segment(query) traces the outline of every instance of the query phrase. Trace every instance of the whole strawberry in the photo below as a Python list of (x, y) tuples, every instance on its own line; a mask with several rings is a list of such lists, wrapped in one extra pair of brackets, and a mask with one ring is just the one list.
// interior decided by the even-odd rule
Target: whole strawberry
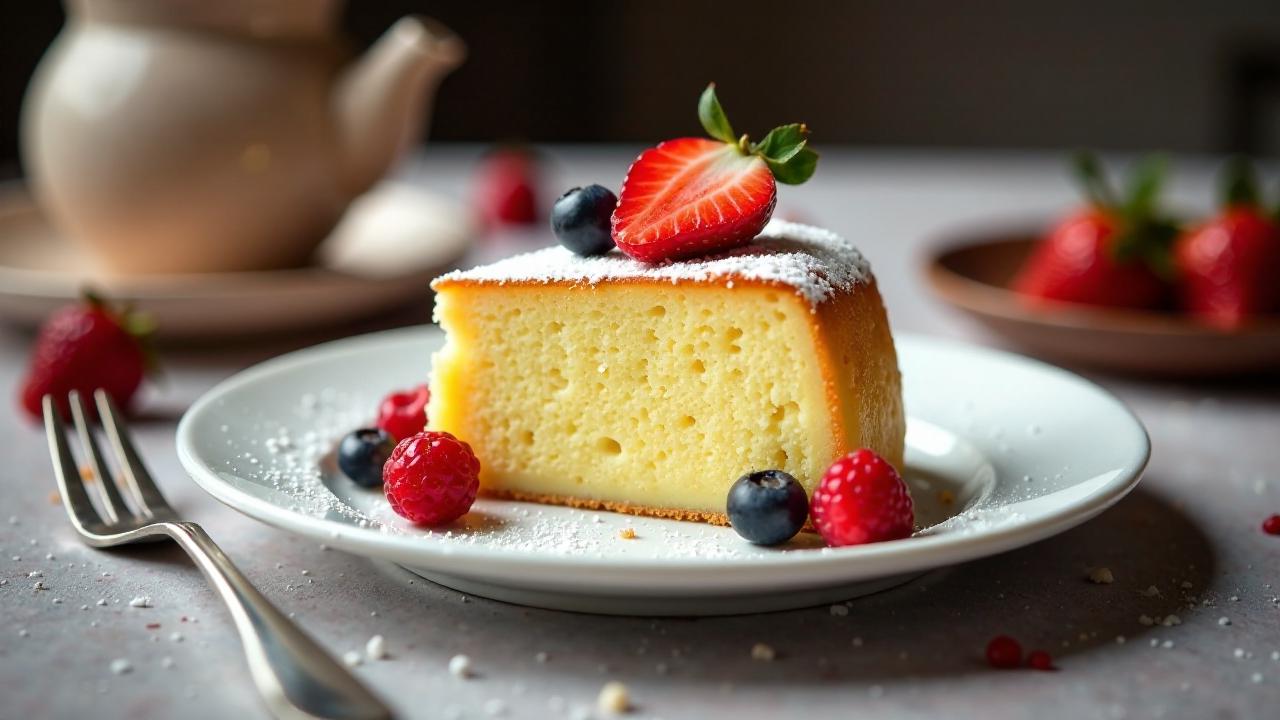
[(1013, 288), (1031, 301), (1052, 301), (1124, 308), (1154, 308), (1164, 304), (1168, 294), (1169, 252), (1178, 227), (1157, 213), (1156, 202), (1163, 175), (1163, 162), (1157, 157), (1147, 158), (1137, 169), (1126, 198), (1121, 202), (1105, 180), (1095, 157), (1083, 153), (1075, 159), (1076, 172), (1089, 201), (1088, 205), (1060, 221), (1041, 241), (1013, 281)]
[(479, 162), (474, 179), (473, 192), (474, 204), (482, 218), (492, 226), (511, 225), (530, 225), (539, 222), (539, 166), (537, 156), (526, 150), (518, 148), (500, 148), (488, 154)]
[(1178, 280), (1178, 298), (1181, 308), (1209, 324), (1228, 329), (1239, 327), (1252, 316), (1280, 311), (1280, 233), (1275, 217), (1265, 212), (1261, 206), (1254, 169), (1247, 160), (1236, 158), (1224, 170), (1219, 213), (1190, 230), (1179, 239), (1173, 251)]
[(28, 371), (20, 386), (21, 405), (33, 419), (40, 420), (42, 413), (41, 403), (44, 395), (51, 394), (64, 417), (68, 416), (67, 396), (72, 389), (87, 397), (101, 387), (119, 407), (127, 410), (145, 375), (149, 363), (144, 341), (150, 330), (142, 318), (127, 311), (115, 311), (101, 299), (88, 294), (82, 303), (62, 308), (47, 319), (37, 336)]
[(383, 467), (383, 489), (392, 509), (401, 516), (417, 524), (432, 526), (451, 522), (468, 512), (478, 493), (480, 464), (469, 445), (446, 432), (424, 431), (399, 441)]
[(830, 466), (814, 491), (811, 503), (811, 514), (815, 528), (830, 546), (836, 547), (907, 538), (915, 528), (913, 502), (906, 485), (892, 465), (871, 450), (860, 449), (837, 460)]
[(767, 223), (776, 205), (776, 182), (799, 185), (809, 179), (817, 167), (818, 154), (807, 146), (808, 128), (799, 122), (774, 128), (758, 143), (751, 143), (747, 135), (736, 136), (710, 84), (699, 101), (699, 119), (711, 138), (682, 138), (670, 140), (643, 152), (632, 164), (623, 183), (611, 222), (613, 242), (627, 255), (645, 262), (667, 261), (733, 248), (752, 240)]

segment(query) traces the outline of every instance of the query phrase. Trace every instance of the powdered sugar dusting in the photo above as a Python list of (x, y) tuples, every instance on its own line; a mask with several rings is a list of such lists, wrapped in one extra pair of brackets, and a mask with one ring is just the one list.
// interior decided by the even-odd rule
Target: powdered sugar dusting
[(853, 244), (835, 233), (825, 229), (773, 219), (751, 244), (718, 254), (691, 260), (654, 264), (637, 261), (616, 250), (599, 257), (581, 257), (559, 246), (520, 255), (468, 270), (449, 273), (433, 282), (465, 281), (503, 284), (509, 282), (567, 282), (589, 286), (615, 280), (644, 279), (672, 282), (722, 283), (732, 289), (736, 280), (764, 282), (789, 287), (815, 307), (871, 278), (870, 266)]

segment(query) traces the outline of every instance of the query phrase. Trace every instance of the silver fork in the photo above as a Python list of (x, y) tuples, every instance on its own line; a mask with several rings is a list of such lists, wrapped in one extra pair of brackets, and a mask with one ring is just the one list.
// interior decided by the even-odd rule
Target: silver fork
[(73, 392), (68, 399), (82, 454), (98, 483), (101, 513), (93, 506), (69, 445), (64, 424), (51, 395), (43, 398), (44, 421), (59, 491), (73, 526), (89, 546), (105, 547), (170, 538), (186, 551), (227, 605), (240, 637), (254, 682), (272, 715), (281, 718), (318, 718), (363, 719), (391, 718), (390, 710), (314, 641), (256, 590), (198, 524), (181, 520), (165, 500), (141, 461), (117, 408), (102, 390), (93, 393), (101, 424), (114, 455), (118, 478), (110, 473), (79, 395)]

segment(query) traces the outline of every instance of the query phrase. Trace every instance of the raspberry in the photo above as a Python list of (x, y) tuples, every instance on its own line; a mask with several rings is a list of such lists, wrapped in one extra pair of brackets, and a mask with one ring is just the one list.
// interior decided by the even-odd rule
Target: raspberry
[(1273, 535), (1280, 535), (1280, 514), (1273, 514), (1264, 520), (1262, 524), (1262, 529), (1266, 534)]
[(1056, 670), (1053, 664), (1051, 655), (1047, 652), (1042, 650), (1034, 650), (1027, 655), (1027, 667), (1040, 671), (1052, 671)]
[(831, 465), (814, 491), (811, 511), (815, 527), (830, 546), (845, 546), (905, 538), (911, 534), (914, 525), (913, 504), (906, 485), (892, 465), (870, 450), (862, 449), (841, 458)]
[(1022, 650), (1020, 644), (1009, 636), (1001, 635), (993, 638), (988, 644), (986, 650), (986, 658), (989, 665), (994, 668), (1005, 669), (1019, 668), (1022, 658)]
[(422, 431), (399, 442), (383, 468), (384, 491), (393, 511), (414, 523), (431, 526), (451, 522), (468, 512), (477, 495), (480, 464), (468, 444), (446, 432)]
[(388, 433), (398, 441), (409, 437), (423, 430), (426, 424), (427, 418), (425, 409), (430, 396), (427, 385), (420, 385), (411, 390), (394, 392), (386, 396), (380, 404), (375, 425)]

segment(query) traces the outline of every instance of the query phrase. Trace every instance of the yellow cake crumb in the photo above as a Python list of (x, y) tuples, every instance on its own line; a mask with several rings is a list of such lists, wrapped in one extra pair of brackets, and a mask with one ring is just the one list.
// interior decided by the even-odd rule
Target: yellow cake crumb
[(762, 661), (771, 661), (775, 659), (776, 655), (775, 649), (770, 645), (763, 643), (756, 643), (751, 649), (751, 656), (753, 660)]
[(623, 529), (619, 531), (619, 537), (626, 540), (637, 539), (637, 534), (633, 528), (628, 527)]
[(617, 715), (629, 712), (631, 708), (628, 687), (620, 682), (612, 681), (603, 686), (597, 698), (597, 708), (602, 714), (611, 715)]
[(1115, 580), (1112, 572), (1109, 568), (1103, 567), (1099, 567), (1089, 571), (1088, 579), (1095, 584), (1110, 584)]

